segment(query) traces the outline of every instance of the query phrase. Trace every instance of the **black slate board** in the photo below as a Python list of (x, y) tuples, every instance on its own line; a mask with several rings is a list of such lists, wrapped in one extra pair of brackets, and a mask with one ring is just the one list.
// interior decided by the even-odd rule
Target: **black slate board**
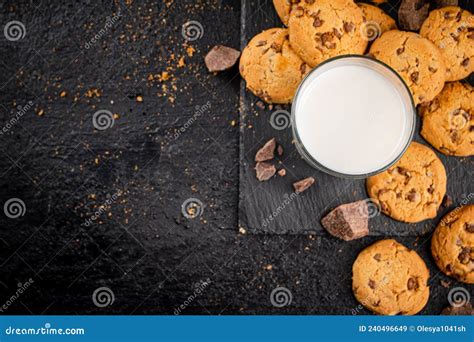
[[(320, 219), (333, 208), (340, 204), (368, 198), (365, 188), (365, 180), (352, 180), (333, 177), (310, 167), (298, 154), (292, 142), (291, 128), (288, 124), (290, 106), (262, 106), (262, 101), (245, 89), (245, 82), (242, 80), (240, 104), (241, 126), (240, 151), (240, 189), (239, 222), (249, 233), (298, 234), (312, 233), (318, 235), (327, 235), (320, 223)], [(462, 158), (448, 157), (439, 153), (438, 154), (446, 168), (448, 179), (447, 193), (453, 198), (453, 206), (440, 209), (437, 218), (416, 224), (407, 224), (395, 221), (381, 214), (370, 219), (370, 236), (417, 236), (430, 232), (442, 216), (474, 192), (474, 183), (472, 179), (474, 168), (473, 158)], [(241, 44), (242, 49), (252, 37), (263, 30), (273, 27), (283, 27), (273, 7), (272, 1), (245, 1), (242, 8), (242, 39)], [(277, 166), (285, 168), (288, 174), (284, 177), (277, 176), (266, 182), (260, 182), (255, 178), (254, 161), (255, 153), (266, 141), (274, 136), (284, 149), (284, 154), (277, 158)], [(297, 196), (293, 192), (292, 182), (310, 176), (316, 177), (316, 184), (306, 192)], [(380, 6), (395, 19), (399, 1), (390, 1)], [(419, 134), (420, 122), (419, 117), (414, 140), (429, 145)], [(472, 9), (467, 0), (459, 2), (461, 7)], [(470, 76), (470, 83), (473, 84), (474, 77)]]

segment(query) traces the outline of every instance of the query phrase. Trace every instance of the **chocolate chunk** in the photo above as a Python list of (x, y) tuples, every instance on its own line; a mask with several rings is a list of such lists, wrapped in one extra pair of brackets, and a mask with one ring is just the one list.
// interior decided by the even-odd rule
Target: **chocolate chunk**
[(471, 248), (469, 247), (463, 247), (460, 254), (458, 256), (459, 261), (463, 264), (468, 264), (470, 261)]
[(432, 184), (428, 187), (427, 191), (428, 193), (433, 194), (435, 189), (434, 185)]
[(415, 189), (411, 189), (407, 195), (407, 199), (412, 202), (415, 202), (419, 200), (420, 196), (416, 191)]
[(255, 156), (255, 160), (256, 162), (260, 162), (270, 160), (274, 158), (274, 153), (276, 146), (276, 142), (275, 138), (273, 138), (266, 142), (264, 146), (258, 150)]
[(373, 257), (376, 261), (381, 261), (381, 254), (380, 253), (376, 253)]
[(470, 316), (474, 315), (474, 309), (472, 306), (472, 304), (468, 302), (462, 306), (456, 307), (452, 306), (446, 307), (446, 308), (442, 310), (441, 315), (455, 315), (453, 316), (461, 315)]
[(286, 175), (286, 171), (285, 169), (281, 169), (278, 171), (278, 175), (282, 177), (284, 177)]
[(461, 63), (461, 64), (463, 67), (467, 67), (469, 64), (470, 60), (471, 59), (468, 58), (464, 59)]
[(376, 284), (375, 281), (374, 281), (370, 279), (368, 283), (368, 285), (371, 289), (375, 289), (376, 288)]
[(368, 223), (368, 206), (365, 200), (355, 202), (341, 205), (333, 210), (321, 220), (323, 227), (332, 235), (343, 240), (348, 241), (360, 238), (369, 234)]
[(258, 162), (255, 168), (256, 172), (256, 176), (259, 181), (266, 181), (270, 179), (276, 173), (276, 169), (275, 166), (267, 162)]
[(205, 62), (207, 69), (211, 72), (217, 72), (226, 70), (230, 68), (235, 65), (240, 55), (240, 51), (236, 50), (232, 48), (221, 45), (217, 45), (210, 50), (205, 57)]
[(413, 72), (410, 76), (410, 78), (413, 83), (417, 83), (419, 76), (419, 72)]
[(465, 223), (465, 230), (469, 233), (474, 233), (474, 224), (472, 223)]
[(397, 55), (398, 55), (402, 54), (405, 50), (405, 48), (403, 47), (401, 47), (396, 50)]
[(396, 170), (399, 174), (407, 177), (410, 177), (411, 175), (408, 169), (401, 167), (397, 167)]
[(354, 29), (355, 25), (351, 22), (344, 22), (343, 25), (344, 31), (347, 33), (349, 33)]
[(282, 45), (280, 44), (278, 44), (274, 42), (275, 43), (272, 43), (271, 47), (274, 51), (278, 53), (281, 52), (282, 48)]
[(280, 156), (282, 156), (284, 151), (283, 152), (283, 147), (280, 145), (278, 145), (277, 150), (277, 154)]
[(319, 17), (315, 17), (313, 23), (313, 27), (317, 28), (323, 25), (324, 21), (323, 19), (322, 21)]
[(429, 3), (424, 0), (402, 0), (401, 4), (399, 8), (398, 15), (400, 27), (406, 30), (416, 31), (420, 29), (422, 24), (427, 17), (429, 12)]
[(446, 194), (443, 199), (442, 204), (442, 206), (446, 208), (451, 206), (453, 203), (452, 197), (447, 194)]
[(293, 187), (294, 187), (296, 193), (301, 193), (308, 189), (310, 187), (315, 183), (315, 179), (313, 177), (309, 177), (307, 178), (306, 178), (297, 182), (293, 183)]
[(418, 282), (416, 278), (411, 277), (411, 278), (408, 279), (407, 286), (408, 290), (417, 290), (419, 286)]

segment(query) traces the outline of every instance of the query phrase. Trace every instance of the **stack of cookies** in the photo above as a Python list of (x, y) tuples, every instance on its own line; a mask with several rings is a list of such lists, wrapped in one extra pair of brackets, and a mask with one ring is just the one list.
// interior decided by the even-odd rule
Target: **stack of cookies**
[[(460, 81), (474, 72), (474, 15), (456, 6), (443, 7), (432, 11), (422, 25), (419, 33), (398, 30), (395, 21), (378, 7), (349, 0), (273, 0), (275, 8), (285, 27), (266, 30), (254, 37), (243, 51), (240, 62), (240, 71), (250, 91), (268, 103), (286, 104), (291, 102), (298, 86), (306, 74), (320, 63), (335, 56), (349, 54), (366, 54), (387, 64), (399, 74), (408, 86), (423, 121), (421, 135), (435, 148), (442, 153), (453, 156), (474, 156), (474, 88), (467, 83)], [(357, 300), (377, 314), (417, 314), (429, 300), (428, 269), (417, 253), (392, 240), (380, 240), (362, 251), (353, 265), (353, 290)], [(447, 179), (445, 167), (434, 151), (422, 144), (413, 142), (399, 161), (386, 171), (367, 179), (367, 191), (372, 201), (377, 204), (383, 213), (398, 221), (413, 223), (435, 218), (446, 193)], [(437, 265), (445, 274), (465, 283), (474, 284), (474, 205), (465, 205), (455, 209), (444, 218), (435, 230), (432, 240), (432, 254)]]

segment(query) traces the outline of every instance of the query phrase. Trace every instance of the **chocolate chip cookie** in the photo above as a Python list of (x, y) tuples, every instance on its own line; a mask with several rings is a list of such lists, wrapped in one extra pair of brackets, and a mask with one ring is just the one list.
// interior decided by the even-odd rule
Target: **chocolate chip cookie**
[(430, 148), (416, 142), (413, 142), (399, 161), (384, 172), (368, 178), (366, 182), (367, 190), (370, 197), (373, 201), (379, 205), (383, 213), (397, 220), (410, 223), (419, 222), (427, 219), (436, 217), (438, 208), (441, 204), (446, 191), (446, 184), (447, 180), (445, 168), (440, 160)]
[(332, 57), (343, 54), (363, 54), (367, 46), (367, 40), (361, 31), (363, 20), (362, 10), (351, 0), (318, 0), (316, 1), (302, 1), (294, 8), (291, 11), (288, 22), (290, 43), (294, 50), (309, 66), (313, 67), (325, 60)]
[(402, 77), (410, 89), (414, 99), (415, 104), (431, 101), (436, 95), (440, 93), (444, 85), (445, 79), (445, 67), (444, 60), (439, 49), (430, 41), (413, 32), (404, 32), (395, 30), (391, 30), (382, 34), (382, 36), (374, 41), (370, 49), (370, 54), (389, 65)]
[(421, 134), (431, 145), (441, 152), (447, 155), (460, 156), (469, 156), (474, 155), (474, 88), (467, 83), (453, 82), (446, 84), (442, 92), (432, 101), (426, 105), (421, 106), (419, 111), (423, 119)]
[(432, 238), (431, 248), (432, 254), (437, 265), (446, 275), (451, 276), (465, 283), (474, 284), (474, 205), (470, 204), (460, 208), (458, 207), (445, 216), (437, 227)]
[(247, 87), (250, 90), (257, 96), (269, 103), (290, 103), (298, 86), (305, 74), (309, 71), (309, 67), (305, 64), (291, 48), (288, 39), (288, 30), (280, 28), (273, 28), (262, 32), (254, 37), (245, 48), (242, 53), (239, 67), (241, 75), (245, 79)]
[(414, 251), (409, 249), (392, 239), (385, 239), (377, 242), (366, 248), (359, 254), (352, 267), (353, 276), (352, 283), (353, 292), (357, 300), (368, 309), (378, 314), (387, 315), (414, 315), (423, 309), (429, 299), (429, 289), (428, 285), (429, 271), (420, 256)]
[(285, 26), (288, 26), (288, 23), (291, 10), (297, 6), (301, 1), (299, 0), (273, 0), (274, 7), (279, 17)]
[(430, 40), (440, 49), (446, 64), (446, 81), (454, 81), (462, 79), (470, 75), (474, 70), (474, 15), (468, 11), (454, 6), (449, 6), (432, 11), (424, 22), (420, 31), (420, 35)]
[(365, 22), (362, 26), (362, 31), (366, 38), (370, 41), (374, 40), (384, 32), (398, 28), (397, 27), (395, 20), (387, 14), (381, 9), (375, 6), (364, 3), (359, 3), (358, 6), (362, 11)]

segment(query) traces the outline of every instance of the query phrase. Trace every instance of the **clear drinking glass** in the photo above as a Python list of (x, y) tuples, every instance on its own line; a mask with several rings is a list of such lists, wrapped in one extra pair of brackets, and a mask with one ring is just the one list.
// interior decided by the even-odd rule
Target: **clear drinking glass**
[[(365, 178), (379, 173), (387, 169), (399, 160), (408, 147), (412, 140), (416, 124), (416, 108), (410, 91), (401, 77), (390, 67), (384, 63), (367, 56), (357, 55), (341, 55), (325, 61), (320, 64), (308, 73), (298, 88), (294, 97), (291, 112), (291, 119), (293, 135), (298, 152), (308, 164), (315, 168), (325, 172), (331, 175), (346, 178)], [(303, 92), (307, 92), (308, 82), (317, 82), (319, 77), (327, 71), (343, 66), (362, 66), (378, 73), (391, 84), (400, 97), (405, 116), (403, 117), (406, 123), (400, 137), (399, 153), (395, 152), (393, 157), (386, 161), (386, 163), (377, 169), (369, 172), (355, 173), (348, 173), (332, 169), (324, 164), (309, 152), (301, 138), (299, 131), (303, 129), (307, 132), (308, 128), (298, 127), (298, 122), (297, 118), (299, 101), (303, 101), (302, 96), (308, 97), (308, 94), (301, 95)], [(314, 111), (317, 112), (319, 106), (315, 106)], [(340, 158), (346, 157), (341, 154)]]

